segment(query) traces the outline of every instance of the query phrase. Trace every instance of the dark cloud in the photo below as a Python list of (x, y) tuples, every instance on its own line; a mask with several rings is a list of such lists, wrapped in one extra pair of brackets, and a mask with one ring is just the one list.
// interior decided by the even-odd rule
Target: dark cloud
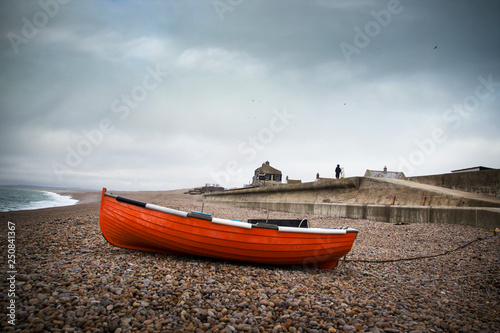
[(497, 168), (500, 149), (498, 102), (500, 87), (500, 50), (498, 13), (500, 6), (497, 1), (357, 1), (343, 2), (321, 1), (162, 1), (98, 1), (61, 3), (49, 0), (45, 2), (0, 2), (0, 59), (1, 141), (13, 143), (1, 147), (0, 183), (27, 183), (136, 189), (156, 189), (186, 187), (220, 180), (226, 186), (240, 186), (249, 180), (254, 169), (267, 159), (293, 178), (313, 180), (317, 172), (333, 174), (333, 165), (344, 164), (347, 176), (362, 175), (367, 168), (405, 169), (406, 174), (438, 173), (480, 164)]

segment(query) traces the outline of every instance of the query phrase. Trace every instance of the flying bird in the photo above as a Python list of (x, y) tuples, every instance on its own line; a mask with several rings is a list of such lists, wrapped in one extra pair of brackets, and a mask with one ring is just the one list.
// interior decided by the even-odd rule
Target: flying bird
[(436, 49), (437, 49), (437, 45), (433, 48)]

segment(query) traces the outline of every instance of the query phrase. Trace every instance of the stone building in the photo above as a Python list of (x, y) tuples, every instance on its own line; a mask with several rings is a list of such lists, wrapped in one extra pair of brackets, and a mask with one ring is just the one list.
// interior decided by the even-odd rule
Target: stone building
[(269, 161), (267, 161), (262, 164), (262, 166), (256, 169), (254, 175), (252, 179), (252, 186), (265, 186), (281, 184), (282, 178), (282, 172), (274, 168), (270, 165)]
[(198, 187), (190, 190), (185, 194), (197, 195), (201, 195), (201, 194), (217, 192), (224, 191), (224, 187), (223, 187), (218, 184), (210, 184), (206, 183), (204, 187)]
[(286, 184), (300, 184), (303, 182), (299, 179), (290, 179), (287, 175), (286, 178)]
[(366, 170), (364, 177), (372, 177), (387, 178), (391, 178), (404, 179), (405, 177), (404, 173), (403, 172), (393, 171), (387, 171), (387, 167), (385, 166), (383, 170), (384, 171), (376, 170)]

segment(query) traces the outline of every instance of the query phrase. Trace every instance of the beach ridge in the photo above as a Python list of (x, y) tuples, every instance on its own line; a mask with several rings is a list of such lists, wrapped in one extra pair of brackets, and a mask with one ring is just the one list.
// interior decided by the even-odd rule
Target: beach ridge
[[(347, 261), (332, 271), (308, 269), (307, 265), (276, 267), (188, 256), (177, 256), (129, 250), (111, 246), (102, 235), (98, 224), (100, 191), (56, 191), (80, 200), (77, 205), (36, 210), (0, 213), (2, 228), (2, 253), (7, 253), (7, 223), (15, 224), (16, 267), (15, 325), (11, 326), (6, 309), (0, 313), (0, 323), (4, 328), (27, 332), (48, 331), (85, 332), (178, 331), (230, 331), (346, 332), (361, 331), (384, 332), (409, 331), (493, 331), (500, 327), (498, 315), (499, 270), (498, 253), (500, 238), (490, 231), (466, 226), (442, 224), (420, 224), (398, 225), (388, 223), (310, 215), (299, 217), (308, 219), (313, 227), (329, 227), (348, 226), (360, 230)], [(203, 202), (203, 197), (184, 194), (185, 190), (172, 191), (114, 192), (129, 198), (186, 211), (202, 209), (216, 217), (246, 220), (250, 218), (298, 218), (297, 214), (234, 207), (220, 203)], [(0, 301), (3, 310), (11, 299), (4, 293)], [(403, 261), (394, 260), (437, 255), (431, 258)], [(9, 281), (3, 277), (1, 286), (8, 291)]]

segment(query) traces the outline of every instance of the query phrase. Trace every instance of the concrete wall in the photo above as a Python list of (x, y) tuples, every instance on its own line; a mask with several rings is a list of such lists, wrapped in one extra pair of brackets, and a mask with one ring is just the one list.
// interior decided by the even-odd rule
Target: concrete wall
[(500, 208), (449, 207), (400, 206), (380, 205), (344, 204), (322, 203), (284, 202), (234, 201), (218, 201), (224, 203), (233, 204), (240, 207), (256, 208), (288, 212), (304, 215), (310, 214), (358, 219), (366, 219), (374, 221), (397, 223), (443, 223), (467, 225), (493, 230), (500, 227)]
[(437, 175), (413, 177), (408, 177), (407, 179), (415, 182), (443, 187), (451, 189), (455, 189), (468, 192), (479, 193), (496, 197), (500, 197), (500, 169), (494, 169), (492, 170), (486, 170), (470, 172), (462, 172)]
[(500, 228), (500, 200), (494, 197), (457, 191), (403, 180), (392, 180), (364, 177), (354, 177), (352, 178), (288, 185), (227, 191), (205, 195), (206, 201), (224, 202), (246, 207), (261, 208), (279, 211), (291, 212), (299, 214), (312, 214), (398, 223), (402, 222), (415, 223), (449, 223), (470, 225), (490, 229)]
[(401, 180), (390, 180), (382, 178), (354, 177), (344, 179), (328, 180), (298, 184), (286, 185), (225, 191), (208, 195), (207, 200), (216, 201), (222, 200), (227, 201), (287, 202), (324, 203), (339, 203), (411, 206), (444, 206), (467, 207), (500, 207), (500, 200), (496, 199), (481, 200), (474, 196), (461, 195), (437, 187), (421, 186), (412, 182)]

